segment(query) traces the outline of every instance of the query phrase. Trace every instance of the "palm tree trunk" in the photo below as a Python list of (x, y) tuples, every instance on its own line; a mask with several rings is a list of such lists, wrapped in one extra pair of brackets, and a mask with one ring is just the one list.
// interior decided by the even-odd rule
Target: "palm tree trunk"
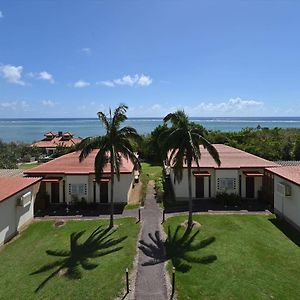
[[(112, 228), (114, 225), (114, 219), (113, 221), (114, 215), (114, 204), (113, 200), (114, 194), (114, 171), (113, 164), (111, 161), (111, 178), (110, 195), (110, 221), (109, 228)], [(113, 155), (111, 151), (111, 160)]]
[(192, 195), (191, 177), (191, 166), (188, 166), (188, 186), (189, 202), (189, 210), (188, 223), (188, 227), (191, 228), (192, 228), (193, 224), (193, 220), (192, 215), (193, 210)]

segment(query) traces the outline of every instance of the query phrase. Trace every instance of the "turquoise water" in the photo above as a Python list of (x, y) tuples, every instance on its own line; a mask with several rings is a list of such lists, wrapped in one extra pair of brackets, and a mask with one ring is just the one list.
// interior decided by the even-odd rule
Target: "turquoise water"
[[(69, 131), (73, 133), (77, 136), (84, 137), (89, 136), (100, 135), (104, 133), (104, 129), (98, 119), (90, 118), (81, 119), (76, 118), (72, 119), (0, 119), (0, 139), (7, 142), (12, 141), (20, 141), (30, 143), (33, 141), (41, 139), (44, 133), (50, 131)], [(239, 117), (209, 118), (202, 117), (200, 118), (191, 118), (191, 120), (202, 125), (208, 129), (224, 131), (238, 131), (244, 128), (249, 127), (254, 128), (258, 126), (273, 128), (275, 127), (288, 128), (300, 128), (300, 117), (264, 117), (255, 118), (257, 117), (237, 118)], [(140, 134), (150, 133), (155, 127), (162, 123), (162, 118), (129, 118), (125, 123), (125, 125), (135, 127)]]

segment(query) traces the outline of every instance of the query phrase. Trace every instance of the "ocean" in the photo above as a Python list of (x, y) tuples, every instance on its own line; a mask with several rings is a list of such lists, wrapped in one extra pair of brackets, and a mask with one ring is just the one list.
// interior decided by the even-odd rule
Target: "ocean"
[[(94, 118), (71, 118), (61, 119), (63, 118), (41, 119), (36, 118), (34, 119), (0, 119), (0, 140), (7, 142), (14, 141), (29, 143), (43, 138), (43, 134), (49, 131), (70, 131), (76, 136), (83, 137), (101, 135), (104, 133), (104, 129), (98, 119)], [(300, 117), (213, 117), (195, 117), (190, 120), (200, 124), (209, 130), (232, 131), (239, 131), (245, 127), (255, 128), (259, 125), (262, 127), (267, 127), (272, 128), (276, 127), (287, 128), (300, 128)], [(137, 129), (139, 134), (145, 134), (149, 133), (157, 126), (163, 123), (162, 118), (129, 118), (125, 123), (126, 126), (131, 126)]]

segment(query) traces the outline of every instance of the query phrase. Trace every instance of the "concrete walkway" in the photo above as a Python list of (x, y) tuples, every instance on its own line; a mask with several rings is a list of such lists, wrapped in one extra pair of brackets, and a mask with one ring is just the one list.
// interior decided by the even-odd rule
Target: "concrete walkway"
[[(138, 249), (138, 261), (136, 279), (134, 299), (141, 300), (163, 300), (167, 299), (167, 290), (165, 276), (165, 267), (163, 262), (151, 265), (147, 265), (147, 263), (151, 258), (145, 255), (141, 249)], [(147, 194), (145, 201), (145, 206), (141, 216), (143, 221), (141, 231), (141, 240), (150, 244), (154, 242), (149, 236), (149, 234), (154, 235), (157, 230), (159, 232), (161, 237), (163, 236), (160, 223), (162, 214), (161, 210), (158, 206), (154, 194), (154, 182), (150, 181), (148, 185)]]

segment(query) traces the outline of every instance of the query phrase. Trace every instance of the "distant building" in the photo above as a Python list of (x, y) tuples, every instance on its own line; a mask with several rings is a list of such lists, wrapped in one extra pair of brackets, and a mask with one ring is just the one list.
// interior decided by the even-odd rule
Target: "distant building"
[(4, 243), (9, 240), (16, 235), (19, 230), (25, 225), (29, 223), (33, 219), (34, 209), (34, 203), (36, 195), (39, 189), (40, 183), (43, 178), (26, 178), (10, 176), (8, 177), (0, 177), (0, 246)]
[(35, 147), (46, 150), (45, 151), (48, 156), (54, 153), (57, 147), (61, 146), (66, 147), (70, 147), (75, 145), (81, 142), (81, 138), (75, 138), (73, 134), (69, 132), (62, 133), (61, 131), (57, 133), (51, 132), (44, 134), (45, 138), (32, 144), (33, 145), (30, 146)]

